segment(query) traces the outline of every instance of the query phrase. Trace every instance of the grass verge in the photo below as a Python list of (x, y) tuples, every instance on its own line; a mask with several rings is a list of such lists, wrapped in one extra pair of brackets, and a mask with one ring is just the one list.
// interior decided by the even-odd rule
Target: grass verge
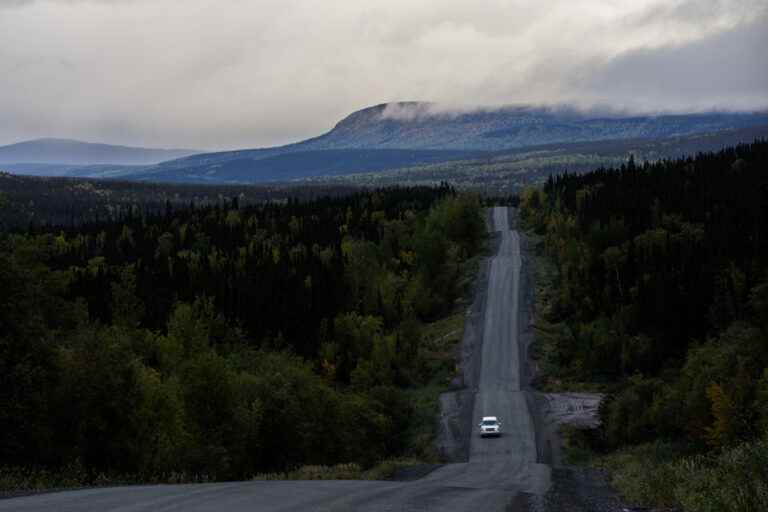
[(192, 474), (184, 472), (173, 472), (165, 474), (130, 474), (122, 475), (101, 473), (94, 475), (89, 475), (80, 463), (76, 462), (59, 469), (26, 468), (7, 466), (0, 467), (0, 498), (28, 495), (37, 493), (71, 489), (146, 484), (165, 484), (202, 483), (214, 481), (209, 475), (201, 474)]
[(764, 441), (745, 443), (704, 455), (687, 455), (684, 447), (661, 441), (627, 448), (595, 459), (594, 464), (610, 471), (612, 484), (631, 502), (687, 512), (755, 512), (768, 510), (768, 443)]
[(252, 480), (386, 480), (392, 478), (398, 470), (419, 465), (423, 463), (420, 459), (404, 458), (396, 458), (383, 461), (371, 468), (365, 470), (359, 465), (354, 463), (329, 466), (313, 465), (306, 465), (291, 471), (259, 474), (254, 476)]

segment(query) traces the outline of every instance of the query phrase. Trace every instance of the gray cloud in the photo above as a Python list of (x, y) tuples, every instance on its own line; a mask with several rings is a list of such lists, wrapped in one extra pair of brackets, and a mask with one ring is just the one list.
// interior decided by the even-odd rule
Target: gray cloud
[(52, 4), (56, 3), (61, 4), (93, 3), (100, 4), (98, 3), (105, 4), (122, 2), (126, 3), (136, 1), (134, 0), (0, 0), (0, 8), (6, 7), (10, 8), (15, 7), (22, 7), (26, 5), (30, 5), (36, 3), (48, 3)]
[(365, 2), (327, 0), (0, 0), (0, 113), (0, 144), (39, 136), (61, 136), (118, 143), (209, 148), (252, 147), (286, 142), (321, 133), (352, 110), (376, 103), (410, 99), (436, 101), (440, 112), (459, 106), (546, 103), (607, 104), (629, 109), (676, 110), (711, 108), (755, 108), (768, 106), (768, 85), (759, 54), (766, 46), (765, 0), (634, 0), (607, 2), (600, 0), (474, 0), (373, 0)]
[(768, 15), (744, 25), (740, 25), (687, 45), (630, 51), (603, 63), (595, 64), (573, 79), (570, 86), (584, 97), (607, 104), (619, 105), (632, 109), (649, 110), (684, 105), (689, 109), (700, 110), (714, 107), (738, 109), (768, 108), (768, 67), (765, 63), (765, 50), (768, 46)]

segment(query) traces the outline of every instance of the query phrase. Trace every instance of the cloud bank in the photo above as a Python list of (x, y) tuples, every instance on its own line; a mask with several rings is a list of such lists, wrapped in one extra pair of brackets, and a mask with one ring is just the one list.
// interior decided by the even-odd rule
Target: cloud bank
[(486, 106), (516, 104), (573, 104), (584, 107), (599, 105), (630, 110), (665, 111), (716, 109), (758, 109), (768, 107), (768, 67), (762, 54), (768, 45), (768, 5), (762, 0), (583, 0), (524, 1), (520, 0), (373, 0), (364, 2), (329, 0), (0, 0), (0, 144), (46, 135), (125, 144), (216, 149), (273, 145), (320, 134), (353, 110), (377, 103), (404, 100), (434, 101), (444, 112), (458, 106)]

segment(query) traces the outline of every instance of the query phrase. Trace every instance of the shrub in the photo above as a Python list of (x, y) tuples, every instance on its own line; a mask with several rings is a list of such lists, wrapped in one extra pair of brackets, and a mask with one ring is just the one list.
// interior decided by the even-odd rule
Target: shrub
[(686, 456), (680, 446), (658, 441), (653, 443), (632, 447), (596, 459), (595, 464), (611, 471), (611, 481), (628, 501), (651, 506), (668, 507), (679, 507), (686, 512), (755, 512), (768, 510), (768, 442), (746, 443), (708, 455)]
[(668, 507), (674, 506), (677, 502), (675, 491), (680, 482), (680, 476), (672, 465), (672, 461), (679, 452), (679, 447), (666, 442), (658, 441), (653, 443), (627, 448), (599, 458), (595, 460), (595, 465), (610, 471), (612, 483), (628, 501), (634, 503)]
[(331, 466), (317, 465), (305, 465), (291, 471), (275, 473), (259, 473), (252, 479), (257, 480), (343, 480), (360, 479), (362, 475), (361, 467), (358, 464), (352, 463), (346, 464), (339, 464)]
[(686, 512), (755, 512), (768, 510), (768, 443), (763, 441), (755, 443), (746, 443), (731, 449), (723, 450), (715, 456), (700, 456), (684, 459), (672, 465), (679, 478), (675, 491), (675, 498)]

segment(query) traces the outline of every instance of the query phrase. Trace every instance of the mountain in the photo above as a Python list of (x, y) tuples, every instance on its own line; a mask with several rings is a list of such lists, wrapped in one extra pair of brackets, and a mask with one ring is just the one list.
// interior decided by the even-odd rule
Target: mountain
[[(400, 102), (377, 105), (354, 112), (340, 121), (327, 133), (304, 141), (277, 147), (195, 154), (158, 163), (90, 159), (87, 164), (61, 165), (70, 162), (51, 158), (58, 166), (3, 165), (9, 171), (28, 174), (129, 179), (133, 180), (208, 183), (252, 183), (296, 180), (324, 176), (337, 176), (475, 159), (488, 159), (534, 147), (595, 142), (608, 145), (623, 140), (670, 140), (673, 145), (682, 138), (699, 134), (733, 134), (752, 127), (768, 126), (768, 112), (744, 113), (718, 112), (665, 115), (624, 115), (613, 112), (583, 111), (567, 107), (513, 107), (452, 111), (433, 103), (415, 102)], [(0, 162), (24, 162), (3, 157), (4, 148), (0, 148)], [(153, 153), (159, 160), (163, 155)]]
[(160, 149), (120, 146), (64, 139), (44, 138), (17, 143), (0, 147), (0, 164), (43, 164), (59, 166), (86, 166), (102, 164), (125, 165), (149, 165), (198, 153), (198, 151), (183, 149)]
[(593, 111), (581, 111), (567, 107), (550, 108), (522, 107), (509, 107), (491, 110), (449, 111), (429, 103), (407, 102), (377, 105), (355, 112), (341, 121), (328, 133), (303, 143), (304, 148), (320, 149), (343, 148), (386, 148), (475, 150), (494, 151), (546, 144), (637, 138), (659, 138), (768, 124), (768, 112), (752, 113), (731, 113), (717, 112), (690, 114), (631, 116)]
[(741, 129), (756, 126), (768, 126), (768, 112), (748, 113), (713, 112), (692, 114), (625, 116), (613, 113), (582, 112), (572, 108), (550, 108), (516, 107), (458, 112), (442, 110), (435, 103), (401, 102), (377, 105), (357, 111), (338, 122), (332, 130), (315, 138), (279, 147), (200, 154), (160, 164), (137, 172), (133, 177), (145, 180), (211, 182), (244, 182), (285, 181), (323, 175), (340, 175), (366, 171), (374, 171), (493, 155), (533, 146), (630, 139), (658, 139)]

